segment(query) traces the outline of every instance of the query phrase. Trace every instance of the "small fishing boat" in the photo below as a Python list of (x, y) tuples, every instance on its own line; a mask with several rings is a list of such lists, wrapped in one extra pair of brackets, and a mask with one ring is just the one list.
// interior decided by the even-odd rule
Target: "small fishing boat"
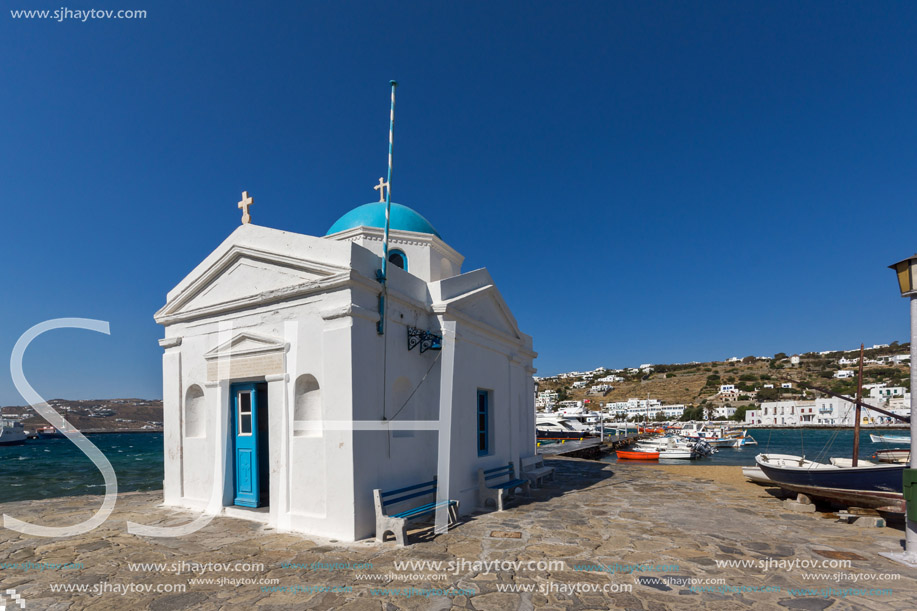
[(909, 449), (887, 449), (885, 450), (878, 450), (872, 456), (876, 461), (884, 463), (894, 463), (899, 464), (908, 463), (910, 458), (910, 453)]
[(47, 426), (37, 429), (37, 435), (39, 439), (64, 439), (64, 434), (54, 427), (52, 426)]
[(678, 449), (674, 449), (670, 450), (663, 450), (659, 452), (659, 459), (669, 459), (690, 460), (696, 458), (697, 454), (692, 451), (694, 450)]
[(657, 460), (660, 456), (660, 452), (656, 451), (624, 450), (617, 450), (615, 452), (618, 459), (637, 460)]
[(734, 438), (734, 441), (731, 447), (742, 447), (748, 445), (758, 445), (758, 443), (753, 437), (748, 434), (747, 430), (742, 430), (740, 435)]
[(831, 489), (902, 493), (903, 487), (903, 465), (879, 465), (862, 460), (857, 467), (820, 463), (808, 460), (800, 456), (777, 454), (758, 454), (755, 462), (770, 479), (780, 484), (791, 484)]
[(744, 476), (752, 482), (762, 484), (774, 484), (774, 482), (767, 477), (759, 467), (755, 466), (756, 467), (743, 467), (742, 470)]
[(880, 435), (870, 434), (870, 438), (873, 443), (911, 443), (911, 436)]

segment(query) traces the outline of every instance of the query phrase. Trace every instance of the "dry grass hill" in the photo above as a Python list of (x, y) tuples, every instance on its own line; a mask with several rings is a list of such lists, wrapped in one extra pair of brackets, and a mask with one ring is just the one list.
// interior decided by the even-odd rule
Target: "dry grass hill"
[[(810, 389), (806, 390), (792, 382), (792, 388), (781, 388), (781, 384), (794, 380), (843, 394), (856, 394), (857, 378), (835, 379), (835, 373), (841, 369), (857, 371), (857, 364), (840, 364), (841, 359), (857, 359), (859, 350), (850, 352), (812, 353), (797, 355), (778, 354), (771, 358), (746, 357), (737, 361), (653, 365), (652, 371), (608, 370), (564, 378), (557, 376), (538, 381), (538, 390), (557, 390), (561, 400), (588, 400), (590, 408), (597, 409), (610, 402), (622, 402), (631, 398), (660, 400), (665, 404), (684, 404), (688, 406), (718, 406), (726, 402), (718, 393), (721, 384), (735, 384), (739, 391), (738, 400), (729, 403), (736, 406), (752, 406), (768, 400), (814, 398), (822, 394)], [(863, 382), (909, 387), (909, 363), (895, 364), (889, 362), (891, 356), (909, 354), (909, 344), (892, 343), (889, 347), (865, 350)], [(624, 377), (623, 381), (608, 382), (615, 388), (603, 394), (590, 391), (590, 387), (600, 384), (599, 379), (610, 375)], [(586, 388), (573, 389), (574, 382), (588, 380)], [(791, 357), (798, 356), (798, 365)]]

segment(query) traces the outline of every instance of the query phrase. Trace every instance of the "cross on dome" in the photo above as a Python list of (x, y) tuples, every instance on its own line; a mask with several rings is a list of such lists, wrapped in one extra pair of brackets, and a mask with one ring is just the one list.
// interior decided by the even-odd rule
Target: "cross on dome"
[(386, 200), (385, 193), (385, 189), (390, 187), (389, 183), (384, 180), (384, 178), (380, 177), (378, 185), (373, 188), (380, 191), (380, 202), (385, 202)]

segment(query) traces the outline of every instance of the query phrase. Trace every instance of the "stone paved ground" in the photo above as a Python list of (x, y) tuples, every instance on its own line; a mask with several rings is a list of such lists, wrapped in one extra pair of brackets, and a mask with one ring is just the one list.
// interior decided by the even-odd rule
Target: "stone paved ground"
[[(552, 459), (558, 470), (557, 481), (503, 512), (476, 514), (447, 534), (433, 538), (423, 530), (412, 537), (417, 542), (406, 549), (370, 542), (343, 544), (278, 533), (246, 521), (221, 518), (195, 534), (178, 539), (144, 539), (126, 533), (125, 520), (158, 525), (176, 525), (188, 521), (191, 515), (157, 507), (159, 494), (135, 493), (121, 495), (115, 512), (106, 524), (91, 533), (67, 539), (35, 538), (0, 529), (0, 594), (10, 587), (23, 596), (28, 609), (191, 609), (284, 608), (364, 610), (417, 609), (474, 609), (478, 611), (620, 609), (644, 610), (829, 609), (903, 610), (917, 608), (917, 572), (876, 555), (898, 549), (903, 532), (894, 528), (858, 528), (814, 514), (792, 513), (763, 488), (749, 484), (733, 485), (635, 465), (615, 465), (568, 459)], [(79, 522), (98, 507), (99, 496), (0, 504), (0, 512), (29, 521)], [(487, 571), (467, 564), (454, 574), (434, 569), (396, 569), (393, 562), (406, 560), (452, 562), (563, 560), (563, 567)], [(261, 563), (263, 570), (211, 571), (197, 578), (223, 580), (223, 584), (188, 583), (194, 576), (169, 570), (132, 571), (127, 563)], [(787, 561), (826, 561), (816, 550), (855, 553), (850, 569), (814, 569), (824, 577), (807, 579), (802, 569), (786, 570)], [(313, 564), (372, 563), (372, 569), (283, 568), (282, 563)], [(126, 585), (187, 588), (181, 593), (115, 593)], [(727, 560), (784, 563), (770, 568), (719, 568), (715, 562)], [(27, 570), (21, 563), (83, 563), (80, 569)], [(692, 591), (676, 578), (723, 580), (695, 586), (719, 591)], [(669, 566), (667, 570), (628, 572), (626, 565)], [(87, 593), (55, 593), (56, 584), (87, 588)], [(276, 580), (275, 585), (253, 584), (231, 585), (236, 580)], [(896, 581), (863, 580), (865, 576), (900, 574)], [(576, 570), (576, 565), (601, 565), (612, 570)], [(463, 590), (465, 594), (437, 595), (436, 588)], [(869, 589), (891, 589), (891, 595), (863, 594)], [(793, 588), (813, 588), (810, 594), (789, 591)], [(500, 591), (513, 588), (532, 590), (527, 592)]]

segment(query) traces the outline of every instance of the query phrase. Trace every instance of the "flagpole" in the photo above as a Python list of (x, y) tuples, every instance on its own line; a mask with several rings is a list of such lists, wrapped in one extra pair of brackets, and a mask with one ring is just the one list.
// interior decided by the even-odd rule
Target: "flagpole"
[(377, 328), (379, 335), (384, 334), (385, 322), (385, 298), (387, 291), (387, 271), (389, 244), (391, 197), (391, 187), (393, 164), (393, 142), (395, 97), (396, 81), (391, 80), (391, 103), (388, 160), (387, 189), (385, 203), (385, 224), (383, 242), (383, 248), (382, 267), (380, 281), (384, 287), (379, 299), (379, 310), (380, 318)]

